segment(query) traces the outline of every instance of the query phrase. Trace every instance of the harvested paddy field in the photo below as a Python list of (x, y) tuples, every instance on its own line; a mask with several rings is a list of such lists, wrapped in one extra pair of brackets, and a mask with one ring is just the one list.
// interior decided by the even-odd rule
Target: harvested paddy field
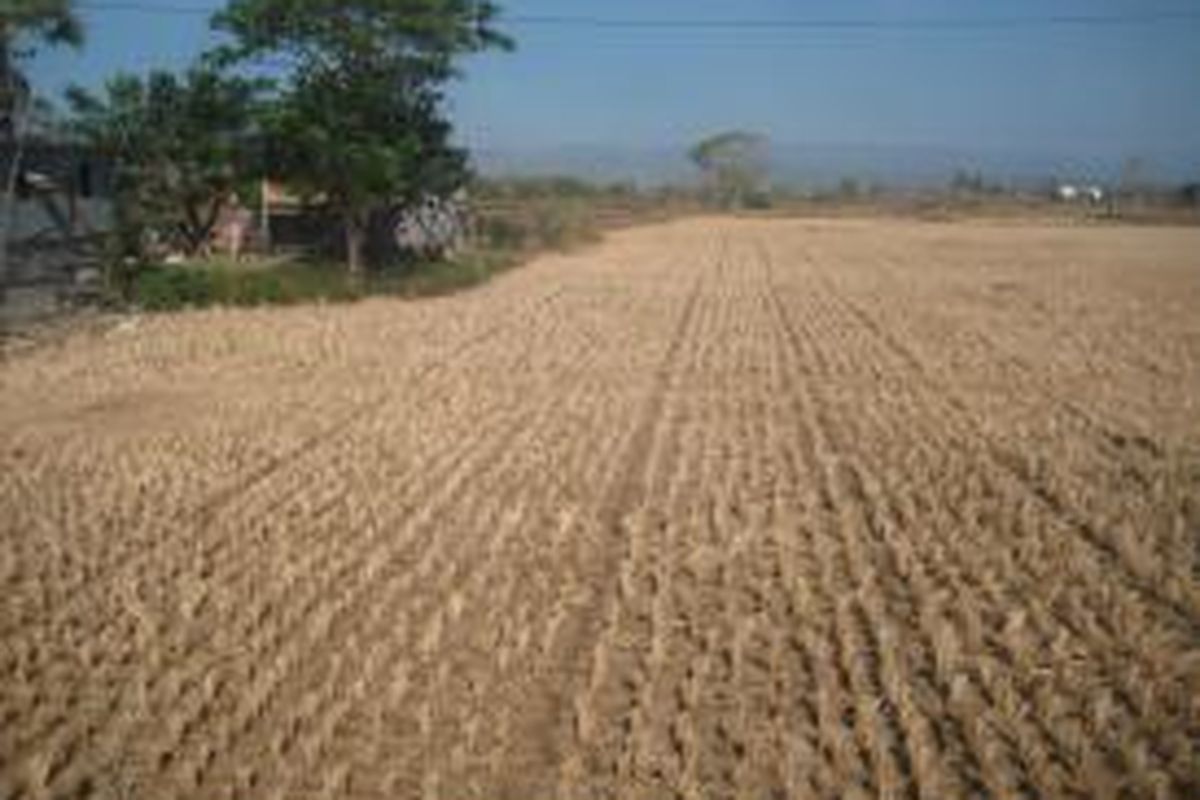
[(481, 289), (445, 299), (165, 315), (7, 360), (0, 374), (0, 798), (755, 798), (1194, 798), (1200, 794), (1200, 230), (848, 221), (689, 221), (615, 234), (594, 250), (540, 260)]

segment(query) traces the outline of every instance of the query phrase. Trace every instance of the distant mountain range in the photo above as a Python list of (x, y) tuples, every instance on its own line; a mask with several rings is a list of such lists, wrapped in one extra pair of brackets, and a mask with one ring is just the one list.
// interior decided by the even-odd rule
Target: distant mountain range
[[(986, 181), (1016, 187), (1034, 187), (1050, 179), (1108, 184), (1118, 181), (1128, 157), (905, 145), (776, 144), (771, 147), (771, 177), (778, 184), (812, 188), (833, 187), (845, 178), (887, 186), (916, 188), (945, 185), (958, 170), (981, 173)], [(600, 145), (568, 145), (542, 148), (474, 149), (475, 163), (483, 174), (492, 176), (569, 175), (599, 182), (631, 181), (644, 185), (695, 182), (697, 173), (686, 157), (686, 147), (627, 147)], [(1167, 184), (1200, 180), (1200, 151), (1182, 152), (1135, 153), (1140, 162), (1139, 180)]]

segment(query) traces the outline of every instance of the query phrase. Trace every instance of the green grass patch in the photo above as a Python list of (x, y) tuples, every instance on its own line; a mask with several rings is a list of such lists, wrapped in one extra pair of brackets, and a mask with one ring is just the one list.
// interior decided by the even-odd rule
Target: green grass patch
[(246, 306), (279, 305), (313, 302), (346, 302), (379, 295), (414, 297), (441, 295), (481, 284), (517, 263), (517, 257), (507, 252), (490, 251), (465, 254), (455, 259), (441, 262), (415, 263), (365, 273), (357, 278), (349, 275), (342, 265), (304, 260), (234, 263), (216, 260), (174, 265), (157, 265), (142, 269), (133, 282), (132, 302), (147, 311), (167, 311), (214, 306)]

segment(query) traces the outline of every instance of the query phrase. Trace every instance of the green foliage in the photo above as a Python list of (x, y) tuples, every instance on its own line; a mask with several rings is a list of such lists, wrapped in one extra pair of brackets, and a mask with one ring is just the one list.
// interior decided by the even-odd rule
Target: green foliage
[(145, 269), (136, 277), (132, 299), (135, 304), (149, 311), (162, 311), (206, 307), (212, 305), (248, 306), (297, 302), (319, 298), (347, 299), (352, 295), (339, 276), (306, 267), (249, 269), (217, 264), (201, 265), (157, 266)]
[(173, 267), (159, 267), (144, 270), (134, 279), (134, 296), (137, 303), (147, 310), (170, 310), (191, 306), (204, 306), (211, 302), (214, 294), (213, 281), (210, 273)]
[(494, 47), (511, 48), (513, 42), (493, 28), (500, 9), (491, 0), (230, 0), (225, 9), (214, 17), (214, 26), (232, 35), (234, 41), (217, 55), (229, 60), (279, 53), (295, 60), (301, 73), (323, 64), (333, 71), (347, 74), (355, 68), (374, 66), (405, 67), (401, 72), (407, 79), (425, 84), (443, 82), (454, 75), (457, 56)]
[(688, 156), (704, 175), (715, 200), (722, 208), (736, 208), (745, 206), (751, 197), (760, 191), (767, 172), (767, 140), (761, 135), (743, 131), (729, 131), (704, 139), (689, 150)]
[(450, 125), (439, 116), (437, 94), (429, 89), (405, 89), (386, 77), (365, 75), (346, 80), (333, 73), (317, 71), (298, 76), (286, 97), (271, 108), (264, 121), (273, 167), (289, 179), (289, 184), (309, 197), (323, 196), (336, 210), (361, 214), (389, 203), (413, 203), (427, 194), (451, 194), (467, 177), (465, 152), (449, 145)]
[(469, 288), (486, 282), (496, 275), (509, 269), (517, 263), (514, 257), (507, 253), (492, 252), (488, 253), (476, 253), (444, 262), (422, 264), (397, 275), (385, 274), (376, 278), (374, 285), (369, 287), (377, 293), (398, 294), (410, 297), (426, 297), (443, 295)]
[(247, 305), (325, 301), (351, 301), (370, 295), (428, 296), (449, 293), (480, 284), (537, 252), (564, 249), (598, 239), (605, 225), (628, 223), (662, 214), (667, 205), (680, 203), (672, 193), (644, 193), (629, 185), (599, 185), (572, 178), (478, 180), (472, 184), (472, 195), (479, 211), (474, 247), (451, 260), (409, 262), (356, 276), (328, 262), (301, 260), (267, 263), (238, 263), (213, 258), (184, 265), (147, 267), (139, 262), (128, 262), (131, 301), (149, 310), (165, 310), (212, 305)]
[(492, 252), (472, 254), (452, 261), (411, 264), (404, 268), (374, 273), (359, 281), (334, 265), (314, 262), (297, 262), (252, 266), (223, 263), (219, 261), (142, 267), (132, 279), (130, 301), (145, 310), (158, 312), (214, 306), (249, 306), (325, 302), (347, 302), (373, 295), (430, 296), (444, 294), (482, 283), (516, 263), (510, 255)]
[(83, 28), (72, 8), (73, 0), (0, 0), (0, 39), (14, 52), (23, 47), (32, 47), (35, 41), (47, 44), (63, 44), (78, 46), (83, 42)]
[(269, 55), (285, 59), (291, 66), (285, 85), (263, 121), (265, 136), (273, 144), (268, 154), (274, 170), (310, 198), (319, 198), (344, 220), (348, 265), (356, 272), (364, 232), (372, 212), (388, 207), (412, 205), (429, 195), (449, 196), (468, 178), (466, 153), (450, 144), (451, 127), (441, 114), (442, 85), (455, 75), (457, 58), (490, 47), (508, 47), (512, 44), (492, 27), (498, 8), (486, 0), (232, 0), (213, 23), (233, 38), (215, 57), (227, 63)]
[(40, 46), (68, 45), (78, 47), (83, 42), (83, 28), (72, 8), (72, 0), (0, 0), (0, 140), (17, 135), (18, 118), (28, 106), (33, 94), (27, 77), (20, 63), (34, 56)]
[(121, 73), (108, 82), (101, 97), (76, 87), (67, 92), (78, 134), (85, 142), (114, 161), (118, 232), (124, 243), (123, 256), (141, 258), (144, 241), (153, 234), (162, 246), (194, 254), (206, 245), (219, 215), (245, 177), (254, 156), (251, 133), (257, 83), (204, 68), (196, 68), (181, 76), (157, 70), (144, 77)]
[(751, 210), (768, 210), (774, 207), (775, 203), (772, 192), (765, 189), (757, 189), (748, 193), (745, 197), (743, 202), (746, 209)]

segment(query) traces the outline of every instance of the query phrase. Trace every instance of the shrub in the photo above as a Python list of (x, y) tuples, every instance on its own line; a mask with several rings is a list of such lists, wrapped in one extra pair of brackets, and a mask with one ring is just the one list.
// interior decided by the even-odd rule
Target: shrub
[(596, 240), (599, 236), (596, 208), (586, 200), (541, 198), (524, 202), (520, 207), (500, 213), (494, 213), (483, 217), (478, 228), (482, 246), (487, 249), (505, 251), (527, 251), (543, 249), (562, 249), (577, 244)]
[(477, 253), (466, 257), (444, 262), (423, 264), (416, 269), (389, 281), (386, 275), (378, 279), (373, 288), (376, 293), (399, 293), (409, 296), (434, 296), (449, 293), (483, 283), (517, 263), (516, 258), (498, 253)]
[(194, 270), (178, 267), (151, 267), (141, 271), (133, 280), (133, 300), (145, 309), (156, 311), (177, 309), (190, 306), (204, 306), (213, 302), (215, 291), (211, 274), (202, 270)]
[(318, 301), (352, 301), (371, 295), (431, 296), (447, 293), (482, 283), (516, 263), (516, 259), (507, 252), (491, 251), (442, 262), (421, 262), (356, 278), (351, 276), (339, 265), (316, 263), (290, 263), (250, 268), (219, 264), (168, 265), (148, 267), (139, 274), (133, 285), (132, 302), (148, 311), (166, 311), (215, 305), (250, 306)]
[(499, 216), (490, 216), (482, 219), (479, 226), (479, 231), (483, 246), (490, 248), (505, 250), (520, 250), (526, 245), (529, 233), (527, 227), (522, 225), (518, 220), (512, 218)]
[(176, 266), (148, 267), (138, 275), (133, 284), (133, 302), (149, 311), (175, 310), (188, 307), (203, 307), (214, 304), (245, 305), (277, 304), (297, 299), (295, 290), (289, 287), (284, 276), (273, 271), (236, 271), (218, 267)]
[(217, 299), (235, 305), (259, 305), (285, 302), (290, 296), (280, 276), (270, 272), (246, 272), (244, 273), (218, 273), (218, 275), (228, 275), (232, 277), (228, 291), (223, 294), (219, 292)]
[(748, 194), (745, 199), (745, 208), (748, 210), (768, 210), (774, 207), (774, 200), (771, 193), (767, 191), (755, 191)]

